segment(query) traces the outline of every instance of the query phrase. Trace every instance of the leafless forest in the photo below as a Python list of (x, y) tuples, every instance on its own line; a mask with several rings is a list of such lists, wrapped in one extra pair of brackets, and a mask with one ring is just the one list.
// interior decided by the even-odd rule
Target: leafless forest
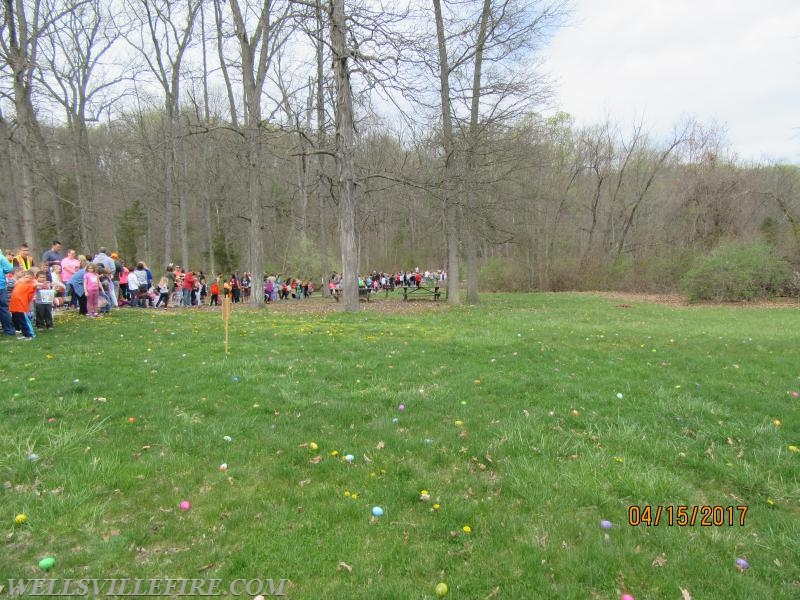
[(555, 27), (568, 26), (569, 6), (564, 0), (429, 0), (389, 2), (351, 0), (3, 0), (0, 45), (0, 244), (5, 248), (27, 242), (38, 256), (54, 237), (84, 253), (106, 244), (128, 260), (143, 259), (155, 267), (171, 262), (208, 272), (244, 270), (254, 273), (254, 302), (261, 302), (261, 273), (277, 271), (321, 280), (334, 269), (345, 274), (344, 308), (359, 308), (354, 283), (357, 272), (414, 268), (448, 269), (450, 302), (477, 301), (479, 291), (588, 289), (669, 290), (696, 259), (726, 240), (763, 241), (796, 266), (800, 263), (800, 169), (796, 166), (743, 163), (727, 145), (724, 132), (703, 122), (677, 122), (669, 138), (651, 136), (646, 123), (604, 123), (578, 128), (567, 113), (550, 116), (553, 97), (548, 75), (541, 70), (541, 53)]

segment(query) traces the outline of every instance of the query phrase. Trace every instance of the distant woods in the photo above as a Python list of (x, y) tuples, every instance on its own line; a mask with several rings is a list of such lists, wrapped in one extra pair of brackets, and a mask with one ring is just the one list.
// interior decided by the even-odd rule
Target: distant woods
[[(703, 257), (727, 242), (758, 243), (796, 268), (800, 262), (800, 167), (742, 163), (727, 146), (722, 132), (695, 122), (677, 123), (669, 138), (653, 137), (644, 123), (576, 126), (569, 114), (542, 115), (552, 98), (550, 85), (537, 66), (552, 30), (565, 23), (566, 3), (553, 0), (483, 0), (394, 3), (390, 13), (372, 1), (316, 0), (4, 0), (0, 11), (0, 244), (11, 248), (25, 241), (39, 254), (55, 238), (84, 252), (104, 245), (155, 266), (172, 262), (207, 271), (247, 270), (254, 274), (254, 302), (260, 302), (261, 273), (277, 271), (319, 280), (338, 270), (350, 286), (358, 272), (415, 268), (449, 270), (451, 302), (478, 302), (478, 291), (592, 289), (671, 290)], [(344, 292), (344, 309), (358, 310), (358, 296)], [(464, 282), (465, 298), (458, 296), (458, 281)]]

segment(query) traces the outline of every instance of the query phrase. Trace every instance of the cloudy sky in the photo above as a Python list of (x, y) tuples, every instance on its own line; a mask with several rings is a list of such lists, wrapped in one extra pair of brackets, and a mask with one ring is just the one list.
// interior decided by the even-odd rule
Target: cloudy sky
[(572, 114), (578, 123), (599, 123), (609, 118), (626, 127), (640, 120), (654, 133), (667, 134), (683, 117), (694, 117), (706, 124), (715, 123), (724, 128), (732, 150), (743, 160), (800, 163), (800, 0), (637, 0), (572, 0), (575, 7), (570, 24), (557, 33), (547, 50), (547, 68), (558, 83), (558, 107)]

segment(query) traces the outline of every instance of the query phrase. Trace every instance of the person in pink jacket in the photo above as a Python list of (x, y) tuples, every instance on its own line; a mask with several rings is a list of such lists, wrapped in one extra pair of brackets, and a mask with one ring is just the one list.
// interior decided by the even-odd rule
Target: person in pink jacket
[[(75, 249), (69, 249), (66, 257), (61, 260), (61, 280), (66, 283), (81, 268), (80, 261), (77, 257)], [(73, 293), (71, 289), (67, 289), (67, 293), (70, 297), (69, 305), (73, 307), (77, 306), (77, 296)]]
[(100, 316), (98, 311), (100, 288), (100, 280), (97, 271), (97, 266), (91, 263), (86, 266), (86, 272), (84, 275), (84, 288), (87, 301), (87, 316), (91, 318)]

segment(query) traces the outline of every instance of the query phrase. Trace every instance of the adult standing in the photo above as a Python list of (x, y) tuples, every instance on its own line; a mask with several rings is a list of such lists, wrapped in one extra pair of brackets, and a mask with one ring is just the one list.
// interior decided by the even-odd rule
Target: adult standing
[(192, 295), (195, 289), (196, 281), (193, 271), (189, 270), (186, 274), (183, 281), (182, 291), (183, 297), (183, 306), (192, 306)]
[(69, 306), (74, 307), (78, 306), (78, 297), (70, 287), (69, 282), (75, 274), (81, 267), (80, 261), (78, 260), (75, 249), (69, 249), (67, 252), (67, 256), (62, 259), (61, 264), (61, 278), (67, 287), (66, 294), (70, 297)]
[(100, 247), (97, 253), (94, 257), (92, 261), (95, 264), (101, 266), (110, 274), (115, 274), (116, 268), (114, 261), (107, 253), (107, 247)]
[(52, 265), (60, 264), (64, 256), (62, 252), (62, 246), (59, 240), (53, 240), (51, 248), (43, 253), (41, 259), (42, 267), (49, 269)]
[(19, 267), (24, 271), (29, 270), (35, 266), (35, 263), (33, 259), (30, 255), (28, 244), (23, 242), (19, 248), (19, 253), (15, 256), (12, 264), (15, 268)]
[(81, 267), (80, 262), (77, 257), (76, 249), (69, 249), (66, 256), (61, 261), (61, 272), (63, 281), (68, 281)]
[(9, 260), (0, 253), (0, 280), (0, 320), (4, 335), (14, 337), (16, 333), (9, 307), (9, 300), (6, 287), (8, 274), (13, 272), (13, 266)]

